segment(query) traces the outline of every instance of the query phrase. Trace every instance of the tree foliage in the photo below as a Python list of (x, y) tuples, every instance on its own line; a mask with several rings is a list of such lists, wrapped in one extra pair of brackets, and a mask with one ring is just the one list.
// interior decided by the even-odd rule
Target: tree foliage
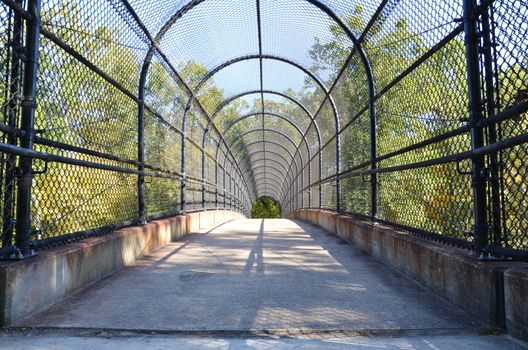
[(279, 203), (275, 200), (273, 198), (264, 196), (260, 198), (253, 204), (251, 214), (252, 218), (281, 218), (281, 209)]

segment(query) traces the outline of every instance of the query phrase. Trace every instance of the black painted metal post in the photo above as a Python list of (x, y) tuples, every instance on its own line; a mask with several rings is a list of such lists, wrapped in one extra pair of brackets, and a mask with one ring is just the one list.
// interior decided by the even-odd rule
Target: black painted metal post
[[(484, 135), (482, 126), (479, 124), (483, 118), (483, 113), (481, 91), (481, 80), (479, 56), (479, 44), (478, 19), (475, 11), (476, 5), (474, 0), (463, 0), (464, 15), (463, 19), (464, 25), (468, 87), (469, 105), (469, 121), (471, 129), (471, 146), (473, 150), (484, 146)], [(483, 155), (472, 159), (472, 175), (474, 223), (474, 255), (481, 256), (485, 247), (488, 245), (488, 231), (486, 187), (486, 176), (485, 159)]]
[[(13, 128), (17, 126), (18, 103), (19, 95), (21, 67), (20, 64), (20, 52), (22, 41), (23, 25), (23, 21), (19, 13), (13, 10), (13, 18), (12, 35), (10, 43), (11, 47), (11, 63), (9, 79), (9, 102), (6, 107), (7, 109), (5, 118), (7, 125)], [(5, 163), (5, 177), (3, 217), (3, 227), (2, 246), (8, 246), (12, 244), (13, 232), (13, 212), (16, 172), (16, 156), (13, 154), (8, 154)], [(7, 144), (16, 145), (17, 141), (16, 136), (7, 133), (6, 138)], [(16, 3), (22, 6), (22, 0), (17, 0)]]
[[(370, 154), (371, 152), (370, 166), (371, 170), (377, 169), (377, 138), (376, 121), (376, 117), (374, 101), (373, 95), (369, 100), (370, 137)], [(373, 221), (377, 218), (378, 202), (378, 187), (377, 174), (372, 172), (370, 176), (371, 196), (371, 220)]]
[[(219, 184), (218, 183), (218, 175), (219, 167), (218, 156), (218, 152), (216, 152), (215, 155), (215, 209), (218, 210), (218, 206), (219, 202), (218, 197), (219, 193), (218, 188)], [(217, 150), (219, 146), (220, 145), (217, 145)], [(218, 144), (220, 142), (219, 140)]]
[(229, 209), (232, 210), (233, 206), (233, 184), (234, 180), (233, 177), (230, 176), (229, 185)]
[(203, 133), (202, 146), (201, 169), (202, 184), (201, 195), (202, 209), (205, 209), (206, 199), (206, 192), (205, 179), (206, 169), (205, 171), (206, 164), (206, 160), (205, 145), (207, 134), (209, 129), (207, 128), (206, 128)]
[[(482, 50), (484, 61), (485, 84), (487, 116), (493, 116), (496, 112), (495, 89), (495, 83), (494, 79), (495, 73), (493, 65), (494, 60), (492, 52), (494, 45), (490, 25), (490, 17), (487, 9), (482, 15), (483, 46)], [(501, 219), (500, 189), (499, 172), (499, 164), (496, 152), (490, 155), (490, 175), (491, 195), (492, 207), (493, 229), (494, 238), (493, 239), (493, 244), (500, 245), (502, 240)], [(497, 142), (497, 132), (495, 123), (488, 126), (489, 140), (490, 145)], [(492, 10), (493, 3), (490, 8)]]
[[(40, 18), (41, 0), (28, 0), (28, 12), (32, 19), (27, 21), (26, 44), (26, 49), (24, 69), (23, 94), (21, 98), (21, 129), (25, 132), (20, 142), (20, 146), (27, 149), (32, 149), (35, 134), (34, 127), (34, 121), (36, 105), (36, 91), (39, 50)], [(31, 256), (32, 252), (30, 244), (31, 236), (31, 191), (33, 176), (33, 162), (31, 157), (20, 157), (19, 166), (19, 173), (17, 193), (17, 211), (15, 243), (23, 257)]]
[[(304, 189), (304, 172), (302, 162), (301, 164), (300, 177), (301, 189)], [(304, 198), (304, 190), (301, 194), (301, 208), (303, 208), (305, 207)]]
[[(139, 100), (138, 107), (138, 136), (137, 134), (138, 142), (137, 157), (140, 164), (137, 169), (144, 172), (145, 150), (145, 137), (144, 133), (145, 129), (145, 104), (144, 100), (145, 96), (145, 86), (149, 68), (151, 61), (151, 57), (148, 57), (145, 61), (141, 72), (139, 84), (138, 95)], [(139, 174), (137, 180), (138, 202), (138, 223), (142, 224), (146, 223), (145, 196), (145, 178), (144, 174)]]
[(318, 208), (320, 209), (322, 208), (323, 192), (322, 186), (320, 182), (322, 179), (322, 163), (321, 150), (320, 148), (318, 155), (318, 159), (319, 165), (318, 163), (319, 169), (319, 182), (318, 189), (319, 193)]
[[(340, 140), (339, 127), (336, 123), (336, 169), (335, 173), (339, 175), (340, 169), (340, 161), (341, 155)], [(336, 181), (336, 212), (340, 213), (341, 211), (341, 180), (338, 178)]]
[(186, 187), (187, 185), (185, 168), (186, 156), (186, 136), (183, 132), (181, 136), (182, 138), (181, 163), (181, 171), (183, 175), (181, 180), (180, 193), (180, 208), (182, 213), (185, 214), (186, 212)]

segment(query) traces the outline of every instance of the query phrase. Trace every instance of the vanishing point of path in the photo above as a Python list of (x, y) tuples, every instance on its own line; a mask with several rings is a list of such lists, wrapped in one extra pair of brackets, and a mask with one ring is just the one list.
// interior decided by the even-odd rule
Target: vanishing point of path
[(65, 301), (19, 324), (20, 328), (0, 334), (0, 349), (53, 349), (53, 343), (63, 349), (223, 348), (227, 349), (310, 348), (404, 349), (525, 349), (524, 345), (506, 336), (482, 335), (476, 320), (394, 271), (377, 262), (357, 248), (312, 225), (284, 219), (250, 219), (232, 221), (166, 246), (137, 262), (136, 266), (126, 268), (95, 284)]

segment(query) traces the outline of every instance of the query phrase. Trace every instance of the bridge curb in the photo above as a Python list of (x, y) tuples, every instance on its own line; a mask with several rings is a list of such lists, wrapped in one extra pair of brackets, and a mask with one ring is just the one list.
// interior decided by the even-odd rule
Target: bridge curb
[(377, 259), (416, 281), (433, 292), (477, 317), (486, 325), (506, 329), (510, 334), (528, 340), (528, 326), (528, 267), (528, 263), (505, 261), (482, 261), (472, 258), (467, 250), (424, 239), (384, 225), (329, 211), (306, 209), (290, 213), (289, 218), (302, 220), (318, 226), (358, 246)]
[(181, 215), (149, 222), (144, 225), (123, 228), (103, 236), (91, 238), (40, 252), (36, 257), (25, 260), (0, 262), (0, 327), (13, 324), (34, 313), (42, 310), (60, 301), (124, 267), (131, 265), (139, 258), (169, 243), (201, 229), (238, 218), (244, 218), (242, 214), (226, 210), (212, 210)]

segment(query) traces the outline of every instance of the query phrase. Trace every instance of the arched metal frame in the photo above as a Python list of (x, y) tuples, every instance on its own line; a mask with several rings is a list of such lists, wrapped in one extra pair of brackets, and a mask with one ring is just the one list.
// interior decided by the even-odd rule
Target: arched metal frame
[[(326, 14), (331, 19), (343, 30), (352, 43), (359, 55), (367, 76), (369, 95), (369, 113), (371, 124), (371, 168), (376, 169), (375, 124), (375, 107), (374, 103), (375, 93), (375, 84), (369, 60), (359, 41), (349, 27), (325, 4), (317, 0), (304, 0)], [(151, 37), (148, 33), (151, 44), (142, 66), (139, 84), (139, 92), (140, 102), (138, 110), (140, 128), (144, 127), (144, 100), (146, 79), (153, 55), (157, 52), (162, 55), (159, 45), (167, 32), (175, 23), (192, 9), (207, 0), (191, 0), (175, 12), (162, 26), (155, 37)], [(306, 72), (302, 67), (287, 59), (274, 56), (265, 57), (262, 51), (260, 12), (260, 2), (257, 0), (259, 54), (237, 58), (224, 63), (211, 71), (204, 79), (205, 81), (229, 64), (245, 59), (260, 59), (260, 76), (261, 86), (260, 90), (262, 105), (262, 114), (264, 114), (264, 91), (262, 83), (262, 59), (278, 59)], [(192, 90), (188, 87), (174, 68), (174, 72), (189, 93), (189, 99), (182, 120), (182, 144), (181, 171), (185, 174), (186, 126), (186, 115), (195, 99), (199, 105), (199, 99), (195, 97), (198, 89)], [(339, 167), (340, 161), (340, 129), (338, 112), (332, 97), (328, 90), (324, 88), (326, 95), (323, 105), (328, 100), (335, 116), (336, 130), (335, 142), (336, 146), (336, 166)], [(208, 121), (209, 125), (213, 127), (220, 137), (218, 144), (222, 143), (226, 144), (227, 152), (231, 152), (222, 135), (218, 130), (214, 122), (214, 116), (209, 116), (205, 110), (201, 107), (203, 113)], [(376, 210), (376, 177), (373, 173), (371, 177), (372, 191), (372, 215), (375, 216)], [(142, 129), (138, 134), (138, 160), (144, 159), (144, 134)], [(144, 178), (139, 177), (138, 184), (139, 197), (144, 197)], [(185, 211), (185, 183), (182, 179), (181, 198), (182, 211)], [(339, 212), (340, 183), (337, 179), (337, 209)], [(242, 179), (248, 192), (247, 179)], [(315, 122), (312, 120), (308, 129)], [(242, 170), (238, 169), (239, 176)], [(321, 192), (318, 200), (321, 201)], [(339, 168), (335, 170), (339, 174)], [(218, 160), (215, 154), (215, 160)]]
[[(316, 133), (319, 151), (320, 152), (322, 144), (322, 139), (320, 130), (316, 120), (309, 110), (298, 100), (286, 94), (279, 92), (271, 90), (262, 90), (263, 93), (280, 96), (290, 101), (300, 108), (307, 115), (310, 120), (310, 122), (302, 137), (305, 141), (311, 125), (313, 125)], [(243, 92), (227, 98), (218, 105), (212, 115), (212, 119), (224, 108), (228, 106), (231, 102), (248, 95), (260, 93), (260, 90), (250, 90), (252, 91)], [(322, 161), (320, 156), (319, 159), (319, 170), (318, 172), (320, 176), (322, 172)], [(319, 206), (321, 206), (321, 195), (322, 187), (318, 186), (319, 194)], [(300, 155), (300, 144), (295, 146), (296, 150), (296, 154), (299, 153)], [(217, 144), (217, 148), (215, 154), (215, 158), (218, 154), (219, 142)], [(266, 112), (262, 114), (266, 114), (271, 115), (270, 113)], [(308, 144), (306, 141), (306, 145), (308, 148)]]
[[(299, 168), (293, 154), (290, 151), (290, 150), (285, 147), (281, 144), (272, 140), (266, 140), (265, 142), (281, 148), (286, 152), (295, 163), (296, 167)], [(245, 147), (248, 148), (253, 145), (256, 144), (262, 143), (265, 141), (259, 140), (255, 141), (245, 144)], [(246, 148), (241, 148), (236, 151), (236, 156), (240, 152), (244, 150)], [(301, 154), (301, 169), (303, 166), (303, 159)]]
[[(222, 169), (236, 190), (229, 194), (238, 206), (243, 195), (246, 203), (248, 198), (254, 198), (262, 183), (255, 184), (254, 178), (262, 173), (251, 170), (252, 178), (248, 178), (239, 166), (226, 140), (191, 88), (185, 82), (159, 48), (158, 44), (176, 21), (205, 0), (191, 0), (172, 15), (163, 25), (156, 36), (152, 36), (127, 0), (121, 1), (134, 21), (128, 22), (140, 39), (150, 46), (140, 71), (138, 96), (131, 92), (115, 78), (61, 38), (40, 26), (40, 0), (31, 0), (24, 6), (12, 0), (3, 1), (26, 22), (22, 31), (26, 36), (25, 47), (18, 46), (25, 56), (23, 73), (24, 79), (20, 87), (22, 91), (20, 102), (21, 119), (18, 130), (10, 130), (21, 141), (2, 145), (1, 150), (16, 156), (20, 166), (17, 184), (16, 230), (15, 247), (22, 257), (28, 256), (31, 240), (30, 209), (31, 187), (33, 177), (32, 160), (37, 159), (98, 169), (138, 175), (139, 222), (144, 222), (144, 176), (182, 181), (182, 208), (185, 208), (185, 175), (173, 169), (163, 169), (158, 166), (144, 163), (144, 144), (145, 109), (182, 135), (182, 170), (185, 170), (185, 147), (188, 141), (199, 148), (197, 143), (186, 136), (186, 120), (182, 117), (182, 131), (173, 126), (144, 101), (146, 80), (153, 55), (157, 52), (168, 66), (167, 70), (179, 87), (189, 95), (189, 101), (193, 100), (208, 124), (204, 136), (211, 126), (217, 134), (217, 147), (225, 146), (224, 161), (229, 160), (229, 168)], [(369, 94), (368, 104), (357, 115), (369, 110), (371, 154), (369, 170), (355, 171), (354, 167), (343, 174), (339, 173), (340, 157), (340, 125), (336, 122), (336, 133), (325, 145), (336, 142), (336, 164), (338, 172), (303, 189), (324, 183), (336, 182), (338, 187), (341, 178), (351, 178), (361, 176), (370, 176), (372, 218), (376, 217), (377, 197), (376, 174), (421, 168), (441, 164), (449, 164), (469, 158), (472, 163), (473, 217), (474, 221), (473, 240), (464, 240), (464, 246), (474, 249), (475, 256), (505, 253), (506, 257), (516, 254), (503, 244), (499, 228), (492, 227), (486, 211), (488, 203), (487, 181), (481, 173), (497, 171), (485, 168), (487, 155), (496, 156), (498, 151), (526, 143), (528, 134), (509, 137), (500, 144), (492, 135), (494, 126), (485, 123), (497, 123), (512, 118), (517, 112), (526, 112), (526, 104), (519, 103), (497, 113), (493, 78), (497, 73), (493, 66), (492, 50), (487, 50), (496, 29), (485, 28), (493, 24), (488, 17), (494, 1), (489, 1), (478, 4), (472, 0), (462, 0), (462, 19), (458, 25), (398, 75), (376, 95), (373, 76), (368, 58), (362, 47), (362, 43), (377, 20), (386, 18), (382, 11), (388, 1), (382, 0), (360, 36), (356, 38), (348, 26), (322, 1), (304, 0), (326, 14), (346, 35), (353, 43), (353, 48), (306, 130), (314, 124), (320, 111), (332, 103), (332, 91), (351, 61), (352, 55), (357, 52), (365, 69)], [(137, 168), (117, 166), (43, 153), (33, 149), (34, 133), (35, 96), (39, 53), (39, 35), (46, 37), (74, 58), (138, 105), (138, 159), (127, 159), (72, 145), (65, 144), (55, 147), (130, 164)], [(457, 37), (462, 32), (464, 36), (469, 119), (464, 131), (456, 131), (461, 135), (467, 131), (471, 141), (471, 151), (418, 162), (377, 169), (376, 161), (393, 157), (451, 137), (456, 133), (443, 134), (400, 149), (376, 159), (376, 131), (375, 98), (380, 97), (399, 83), (419, 66)], [(260, 71), (260, 92), (262, 104), (263, 136), (262, 141), (265, 149), (264, 115), (263, 60), (260, 0), (256, 0), (257, 12)], [(299, 196), (299, 191), (288, 190), (289, 198), (287, 204)], [(293, 179), (284, 179), (283, 186), (290, 184), (301, 175), (298, 170)], [(497, 235), (490, 246), (490, 226)], [(196, 176), (189, 177), (191, 184), (201, 181)], [(115, 9), (124, 20), (123, 9)], [(202, 179), (204, 185), (216, 186)], [(486, 91), (482, 91), (483, 79), (486, 84)], [(243, 160), (249, 164), (247, 152)], [(498, 179), (495, 175), (490, 183), (495, 183)], [(236, 179), (243, 181), (243, 190)], [(220, 165), (215, 155), (216, 169)], [(497, 196), (494, 188), (490, 197)], [(295, 161), (294, 156), (290, 164), (290, 170)], [(318, 152), (320, 158), (322, 150), (320, 145)], [(302, 140), (297, 147), (296, 154), (301, 146)], [(204, 155), (206, 147), (200, 147)], [(186, 112), (193, 102), (189, 102)], [(339, 119), (334, 109), (334, 116)]]
[[(295, 148), (295, 142), (289, 136), (284, 133), (277, 130), (271, 129), (264, 129), (265, 131), (277, 133), (279, 135), (287, 139)], [(303, 161), (302, 154), (298, 153), (300, 157), (301, 163), (301, 167), (298, 166), (295, 157), (292, 157), (293, 163), (294, 161), (296, 171), (303, 168)], [(262, 143), (265, 141), (259, 140), (253, 141), (249, 144), (244, 144), (244, 148), (239, 151), (246, 150), (251, 144)], [(240, 136), (241, 138), (248, 134), (256, 132), (259, 132), (263, 129), (250, 129)], [(289, 150), (275, 142), (271, 142), (267, 140), (268, 143), (278, 145), (285, 149), (289, 153), (291, 157), (292, 155)], [(288, 177), (291, 175), (287, 171), (287, 169), (283, 169), (287, 172), (283, 173), (284, 177)], [(300, 179), (301, 185), (303, 182), (303, 175)], [(299, 184), (297, 182), (295, 185), (298, 190)], [(249, 170), (253, 170), (258, 167), (253, 167)], [(238, 144), (238, 141), (233, 144), (234, 145)], [(246, 155), (247, 158), (251, 155)], [(293, 176), (291, 180), (293, 181)], [(282, 158), (285, 160), (287, 159)], [(264, 151), (259, 151), (262, 152)]]
[[(294, 127), (301, 137), (305, 142), (307, 150), (308, 156), (310, 159), (310, 150), (305, 135), (297, 125), (289, 119), (281, 115), (274, 113), (270, 113), (266, 112), (265, 115), (276, 117), (286, 121), (293, 127)], [(250, 113), (238, 118), (230, 123), (222, 132), (227, 139), (229, 132), (235, 125), (249, 117), (256, 116), (262, 114), (257, 112), (258, 113)], [(206, 177), (205, 176), (205, 154), (202, 150), (202, 178)], [(205, 149), (205, 143), (208, 129), (203, 134), (202, 145), (202, 149)], [(218, 165), (215, 170), (215, 184), (217, 180)], [(203, 201), (205, 196), (205, 186), (204, 185), (202, 191), (203, 193), (202, 195)], [(233, 156), (236, 160), (240, 152), (235, 152)], [(216, 152), (219, 149), (217, 144)], [(300, 158), (303, 155), (299, 152)], [(299, 169), (296, 163), (296, 170)], [(292, 159), (294, 159), (294, 155), (292, 155)], [(243, 172), (244, 175), (248, 172)]]
[[(304, 141), (307, 150), (307, 154), (309, 159), (311, 158), (311, 154), (305, 134), (303, 133), (297, 125), (287, 118), (281, 115), (273, 113), (267, 113), (264, 115), (276, 117), (286, 121), (295, 128), (302, 138), (301, 143)], [(259, 113), (250, 113), (235, 120), (227, 126), (224, 132), (226, 136), (229, 134), (229, 130), (235, 125), (245, 119), (252, 116), (259, 115)], [(301, 152), (296, 152), (296, 154), (291, 154), (289, 150), (285, 149), (282, 145), (270, 141), (272, 140), (267, 140), (265, 141), (283, 147), (289, 154), (294, 162), (298, 153), (301, 159), (301, 168), (298, 167), (295, 162), (296, 170), (303, 169), (303, 158)], [(311, 166), (308, 162), (308, 183), (311, 183)], [(251, 144), (245, 144), (245, 147), (249, 147)], [(311, 202), (311, 199), (309, 195), (308, 201)], [(239, 152), (234, 155), (238, 157)], [(301, 177), (301, 184), (303, 180)]]
[[(229, 144), (233, 147), (243, 140), (244, 136), (255, 132), (259, 132), (263, 130), (266, 131), (275, 133), (283, 137), (287, 140), (295, 147), (296, 147), (296, 143), (287, 135), (283, 133), (280, 131), (272, 129), (252, 129), (238, 136), (238, 139), (234, 141), (234, 143)], [(227, 158), (227, 157), (228, 156), (224, 157), (224, 165)]]

